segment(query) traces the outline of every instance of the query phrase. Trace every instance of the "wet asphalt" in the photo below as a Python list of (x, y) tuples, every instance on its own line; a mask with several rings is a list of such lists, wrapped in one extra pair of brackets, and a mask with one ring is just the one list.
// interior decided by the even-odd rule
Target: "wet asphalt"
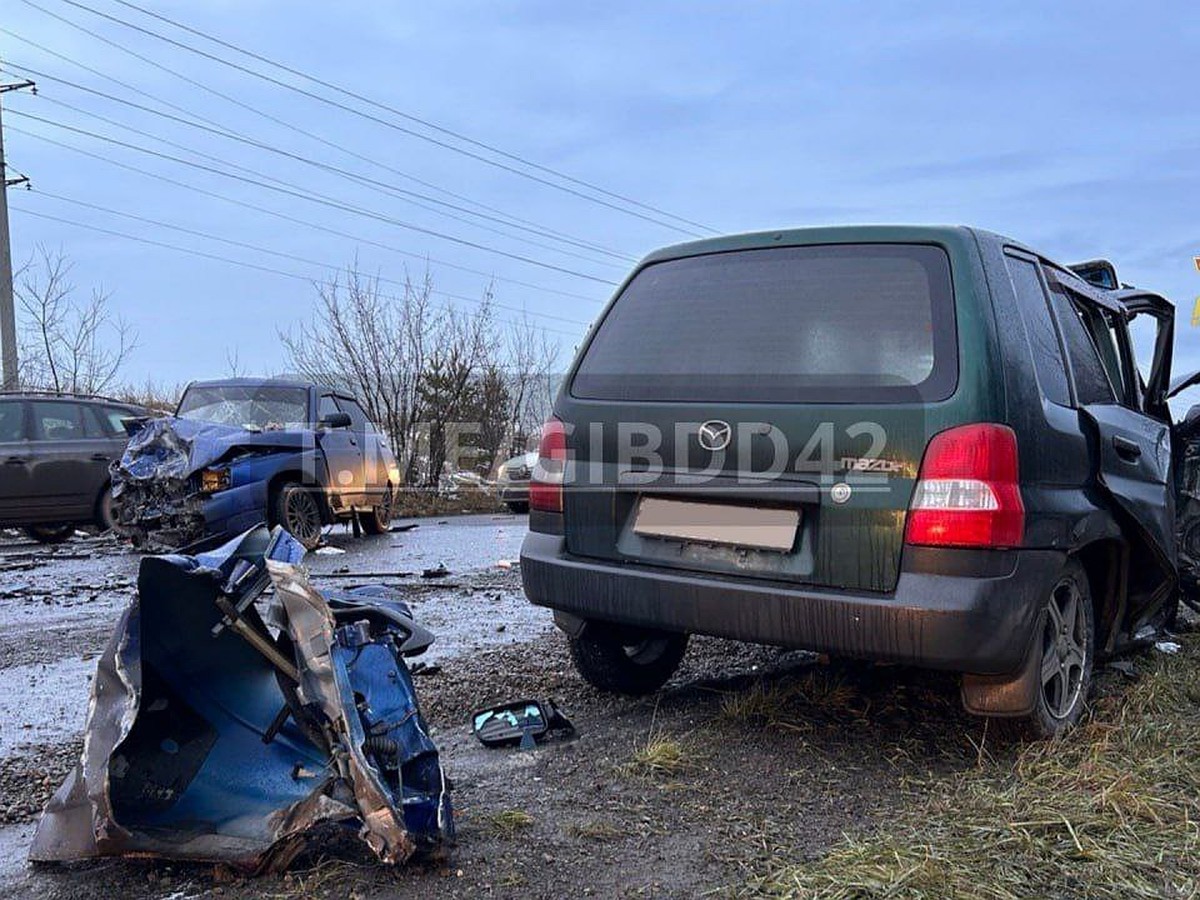
[[(0, 533), (0, 766), (44, 746), (72, 743), (82, 736), (94, 666), (122, 611), (134, 595), (140, 556), (108, 539), (80, 536), (54, 548), (37, 545), (10, 531)], [(397, 521), (388, 535), (356, 537), (340, 525), (327, 533), (326, 548), (307, 554), (303, 562), (317, 588), (383, 583), (398, 587), (418, 618), (438, 639), (422, 660), (429, 666), (481, 649), (530, 640), (552, 629), (548, 611), (529, 605), (521, 594), (516, 562), (528, 522), (525, 516), (487, 514)], [(0, 827), (0, 893), (7, 893), (26, 876), (25, 850), (32, 835), (31, 822)]]

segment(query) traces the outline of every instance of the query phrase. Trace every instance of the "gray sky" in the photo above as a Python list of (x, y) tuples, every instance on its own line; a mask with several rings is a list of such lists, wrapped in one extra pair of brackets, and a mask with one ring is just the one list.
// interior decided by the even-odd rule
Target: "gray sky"
[[(1200, 331), (1189, 326), (1200, 279), (1191, 258), (1200, 254), (1200, 105), (1196, 97), (1200, 18), (1195, 3), (922, 4), (864, 3), (318, 3), (248, 0), (193, 3), (138, 0), (139, 5), (453, 131), (719, 231), (847, 222), (963, 222), (1010, 234), (1065, 262), (1107, 255), (1124, 280), (1167, 293), (1180, 306), (1178, 369), (1200, 364)], [(631, 261), (470, 216), (472, 225), (404, 200), (399, 188), (511, 219), (632, 257), (689, 235), (552, 188), (239, 72), (59, 0), (21, 0), (6, 0), (1, 27), (67, 58), (63, 60), (0, 31), (0, 54), (10, 79), (24, 67), (40, 72), (40, 97), (5, 94), (6, 150), (11, 166), (32, 177), (36, 191), (10, 195), (15, 258), (24, 259), (40, 243), (69, 253), (80, 289), (102, 284), (141, 337), (126, 377), (170, 382), (224, 374), (228, 350), (253, 372), (276, 372), (284, 363), (275, 330), (311, 314), (312, 280), (357, 256), (361, 267), (397, 280), (427, 257), (439, 290), (474, 299), (494, 274), (498, 303), (535, 313), (568, 353)], [(281, 73), (110, 0), (76, 2), (363, 109), (384, 120), (516, 168), (521, 164)], [(54, 77), (186, 118), (201, 116), (244, 137), (377, 182), (368, 184), (86, 93)], [(258, 271), (35, 217), (29, 211), (282, 270), (296, 277)], [(337, 236), (157, 180), (111, 163), (134, 167), (346, 234)], [(51, 121), (134, 143), (215, 169), (193, 169), (59, 128)], [(79, 202), (275, 250), (275, 257), (82, 206)], [(402, 227), (400, 221), (539, 262), (541, 266)], [(177, 77), (183, 76), (317, 137), (312, 139)], [(185, 110), (173, 110), (73, 64), (73, 60)], [(273, 191), (219, 173), (284, 182)], [(33, 137), (38, 134), (102, 158), (91, 158)], [(132, 127), (186, 148), (173, 148), (119, 126)], [(118, 47), (76, 30), (62, 18), (95, 32)], [(107, 117), (112, 125), (61, 104)], [(119, 46), (162, 65), (159, 70)]]

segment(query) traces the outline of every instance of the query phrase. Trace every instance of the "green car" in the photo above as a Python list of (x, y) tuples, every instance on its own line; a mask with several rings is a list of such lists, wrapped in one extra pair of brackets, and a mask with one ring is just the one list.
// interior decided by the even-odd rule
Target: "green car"
[[(545, 430), (530, 489), (531, 527), (520, 556), (525, 591), (531, 602), (551, 608), (583, 677), (601, 689), (637, 694), (657, 690), (677, 669), (689, 634), (696, 633), (959, 672), (965, 707), (978, 715), (1025, 717), (1048, 736), (1071, 727), (1082, 715), (1095, 660), (1146, 639), (1173, 616), (1178, 579), (1172, 455), (1176, 442), (1168, 408), (1174, 309), (1162, 296), (1121, 286), (1111, 265), (1102, 261), (1067, 268), (1001, 235), (967, 227), (857, 226), (746, 234), (691, 243), (654, 252), (637, 266), (605, 310), (571, 367)], [(1135, 358), (1134, 334), (1149, 347)]]

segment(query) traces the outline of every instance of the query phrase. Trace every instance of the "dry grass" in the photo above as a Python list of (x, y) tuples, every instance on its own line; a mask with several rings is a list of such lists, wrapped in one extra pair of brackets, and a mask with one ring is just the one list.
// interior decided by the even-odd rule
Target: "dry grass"
[(488, 820), (491, 830), (500, 837), (511, 838), (519, 832), (532, 826), (534, 822), (533, 817), (522, 809), (505, 809), (488, 816)]
[(841, 898), (881, 896), (1011, 898), (1037, 896), (1142, 897), (1192, 897), (1200, 892), (1200, 650), (1193, 636), (1178, 656), (1153, 655), (1138, 662), (1144, 673), (1137, 683), (1098, 699), (1091, 720), (1063, 741), (1030, 743), (1017, 748), (1015, 760), (997, 761), (982, 754), (977, 768), (927, 784), (928, 801), (887, 820), (878, 833), (862, 839), (848, 839), (818, 861), (801, 864), (775, 858), (769, 874), (751, 888), (768, 895)]
[(841, 672), (824, 667), (814, 667), (795, 677), (758, 681), (746, 690), (725, 695), (720, 703), (720, 717), (729, 722), (758, 726), (808, 727), (804, 717), (806, 710), (814, 708), (852, 713), (865, 703), (859, 690), (849, 683)]
[(680, 739), (652, 732), (643, 744), (636, 747), (630, 759), (621, 769), (627, 774), (656, 778), (667, 778), (675, 776), (695, 767), (697, 763), (696, 754)]
[(574, 824), (568, 827), (568, 833), (573, 837), (601, 842), (613, 840), (623, 837), (627, 833), (607, 821), (599, 820), (594, 820), (586, 822)]

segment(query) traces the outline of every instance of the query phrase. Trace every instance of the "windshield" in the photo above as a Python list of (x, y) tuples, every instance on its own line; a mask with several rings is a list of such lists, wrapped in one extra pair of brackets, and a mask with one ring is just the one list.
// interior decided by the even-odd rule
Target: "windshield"
[(305, 388), (265, 385), (194, 385), (188, 388), (181, 400), (177, 414), (180, 418), (242, 427), (252, 430), (286, 430), (306, 427), (308, 417), (308, 392)]

